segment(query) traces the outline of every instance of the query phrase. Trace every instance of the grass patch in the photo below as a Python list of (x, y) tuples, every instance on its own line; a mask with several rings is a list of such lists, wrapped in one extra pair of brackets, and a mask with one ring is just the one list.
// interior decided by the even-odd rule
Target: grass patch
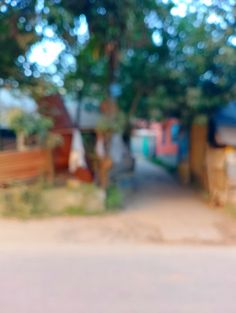
[(105, 204), (106, 197), (105, 192), (94, 185), (84, 184), (80, 183), (61, 186), (50, 186), (50, 187), (35, 183), (30, 185), (20, 185), (0, 190), (0, 215), (7, 217), (11, 217), (23, 219), (38, 218), (71, 215), (96, 215), (104, 213), (106, 211)]
[(87, 209), (83, 207), (72, 206), (70, 207), (65, 208), (64, 213), (64, 215), (69, 216), (96, 216), (107, 213), (103, 210), (99, 211), (90, 211)]
[(5, 191), (1, 198), (2, 206), (2, 215), (8, 217), (15, 217), (23, 219), (27, 219), (31, 217), (41, 217), (51, 215), (46, 203), (43, 200), (41, 187), (37, 185), (34, 186), (30, 186), (10, 189)]
[(109, 210), (117, 210), (122, 208), (124, 204), (124, 199), (122, 191), (115, 185), (112, 185), (108, 187), (106, 194), (106, 208)]
[(37, 183), (29, 185), (20, 185), (0, 190), (0, 215), (6, 217), (10, 217), (22, 219), (39, 218), (59, 216), (84, 216), (103, 215), (107, 213), (114, 212), (122, 208), (124, 204), (124, 196), (122, 191), (117, 185), (113, 184), (105, 191), (92, 184), (85, 184), (75, 181), (69, 181), (63, 186), (45, 186), (40, 183)]

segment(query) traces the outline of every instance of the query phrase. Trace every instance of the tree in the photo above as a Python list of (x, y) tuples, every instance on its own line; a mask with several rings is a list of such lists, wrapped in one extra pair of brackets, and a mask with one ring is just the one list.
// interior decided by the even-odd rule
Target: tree
[[(76, 72), (69, 78), (80, 78), (83, 83), (83, 93), (88, 94), (104, 94), (107, 87), (114, 81), (119, 82), (122, 92), (119, 98), (119, 103), (122, 109), (132, 115), (144, 116), (148, 118), (160, 118), (164, 116), (174, 115), (188, 119), (199, 112), (209, 113), (214, 107), (224, 103), (234, 95), (234, 53), (235, 47), (228, 41), (233, 32), (234, 23), (231, 1), (222, 2), (216, 1), (211, 5), (205, 5), (200, 2), (191, 4), (184, 17), (172, 14), (173, 4), (166, 4), (161, 1), (142, 1), (138, 3), (134, 1), (119, 2), (115, 4), (111, 1), (97, 1), (93, 3), (83, 2), (78, 5), (76, 1), (69, 1), (67, 8), (78, 16), (85, 15), (89, 30), (89, 38), (86, 44), (80, 48), (76, 58), (78, 67)], [(110, 54), (109, 46), (113, 47)], [(225, 60), (225, 55), (231, 56)], [(113, 59), (113, 66), (110, 65)]]
[(234, 13), (235, 7), (229, 0), (223, 3), (219, 1), (213, 1), (213, 5), (197, 5), (197, 9), (192, 13), (188, 13), (185, 18), (176, 18), (176, 28), (180, 37), (177, 37), (176, 46), (172, 54), (173, 65), (179, 72), (179, 76), (178, 83), (180, 84), (184, 101), (179, 107), (179, 112), (188, 119), (200, 112), (209, 115), (213, 111), (215, 107), (226, 104), (229, 100), (235, 97), (235, 69), (236, 71), (235, 46), (233, 43), (233, 31), (235, 23)]
[[(118, 100), (120, 107), (130, 116), (135, 115), (155, 119), (174, 115), (190, 120), (192, 116), (201, 112), (208, 114), (216, 107), (235, 97), (236, 59), (235, 54), (236, 38), (234, 34), (235, 24), (235, 4), (230, 0), (223, 1), (215, 0), (210, 2), (198, 1), (190, 1), (182, 5), (184, 11), (179, 12), (177, 1), (147, 0), (126, 0), (122, 1), (106, 0), (45, 0), (41, 7), (30, 0), (9, 1), (4, 8), (5, 12), (0, 16), (1, 45), (9, 46), (9, 53), (0, 51), (1, 76), (5, 81), (9, 80), (24, 82), (31, 85), (39, 84), (48, 89), (48, 81), (51, 88), (63, 87), (68, 91), (75, 91), (81, 96), (92, 96), (103, 100), (111, 91), (111, 86), (119, 86), (120, 93)], [(55, 65), (54, 72), (43, 70), (36, 64), (31, 64), (27, 58), (32, 44), (42, 40), (49, 29), (52, 35), (52, 40), (60, 41), (64, 47)], [(7, 22), (10, 18), (12, 22), (10, 26)], [(60, 78), (60, 85), (55, 77)]]
[(25, 80), (27, 80), (27, 68), (25, 68), (25, 73), (19, 68), (24, 62), (24, 57), (25, 53), (35, 38), (33, 31), (34, 23), (34, 15), (32, 15), (33, 7), (33, 1), (28, 0), (22, 1), (11, 1), (0, 3), (0, 11), (3, 12), (0, 16), (0, 47), (1, 45), (0, 54), (0, 74), (1, 84), (16, 84)]
[[(78, 3), (74, 1), (66, 1), (66, 8), (75, 14), (77, 19), (81, 16), (85, 16), (88, 24), (89, 39), (85, 44), (78, 49), (78, 53), (76, 57), (77, 71), (68, 76), (69, 82), (77, 77), (83, 81), (83, 93), (94, 94), (100, 91), (105, 97), (105, 93), (109, 93), (111, 85), (118, 82), (123, 87), (122, 79), (121, 78), (123, 74), (132, 74), (128, 72), (132, 65), (124, 66), (128, 59), (127, 56), (131, 50), (142, 51), (144, 64), (148, 54), (157, 55), (152, 39), (153, 30), (149, 28), (146, 20), (150, 14), (154, 14), (159, 15), (164, 18), (167, 16), (171, 6), (162, 3), (157, 5), (157, 2), (152, 0), (140, 1), (135, 0), (117, 1), (105, 0), (107, 1), (86, 2)], [(165, 58), (166, 48), (166, 43), (164, 47), (160, 47), (159, 52), (163, 59)], [(154, 68), (154, 63), (153, 66), (149, 66), (149, 75)], [(140, 78), (142, 85), (145, 79)], [(122, 69), (126, 70), (121, 73)]]

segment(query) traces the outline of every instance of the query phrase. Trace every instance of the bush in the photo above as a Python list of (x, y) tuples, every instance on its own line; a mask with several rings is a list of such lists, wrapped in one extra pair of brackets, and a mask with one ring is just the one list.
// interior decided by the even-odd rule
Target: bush
[(53, 126), (53, 121), (49, 118), (42, 115), (36, 112), (33, 114), (27, 113), (20, 109), (15, 108), (9, 111), (8, 116), (8, 123), (10, 128), (16, 132), (18, 143), (18, 150), (25, 149), (26, 139), (33, 135), (35, 135), (39, 144), (41, 145), (45, 143), (50, 130)]
[(2, 199), (3, 204), (2, 213), (3, 216), (16, 217), (23, 218), (36, 217), (45, 216), (48, 212), (46, 204), (43, 200), (42, 193), (42, 187), (37, 185), (33, 186), (15, 187), (8, 190), (3, 194)]
[(123, 194), (119, 188), (115, 185), (111, 185), (113, 186), (109, 186), (107, 190), (106, 201), (106, 205), (107, 209), (119, 209), (123, 207), (123, 203), (124, 199), (123, 198)]
[(101, 189), (92, 184), (85, 184), (77, 181), (69, 182), (67, 186), (56, 186), (46, 185), (42, 180), (29, 185), (13, 186), (7, 189), (0, 191), (0, 214), (7, 217), (28, 218), (53, 216), (74, 215), (95, 215), (105, 213), (105, 192)]

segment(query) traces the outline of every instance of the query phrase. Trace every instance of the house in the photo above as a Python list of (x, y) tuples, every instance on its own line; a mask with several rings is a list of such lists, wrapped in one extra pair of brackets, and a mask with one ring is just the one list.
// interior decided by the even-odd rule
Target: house
[(25, 151), (18, 151), (16, 148), (16, 134), (9, 128), (7, 116), (12, 109), (18, 108), (28, 113), (33, 114), (36, 110), (36, 102), (28, 96), (23, 94), (18, 90), (0, 89), (0, 186), (5, 186), (13, 182), (25, 180), (31, 180), (43, 175), (43, 176), (52, 177), (52, 169), (49, 154), (47, 150), (40, 147), (29, 148)]
[(68, 169), (70, 150), (71, 152), (71, 146), (74, 126), (66, 109), (63, 100), (59, 94), (55, 94), (53, 95), (45, 96), (38, 100), (37, 104), (40, 113), (52, 119), (53, 123), (53, 127), (52, 132), (61, 136), (63, 141), (62, 145), (61, 145), (55, 149), (53, 154), (54, 158), (55, 169), (57, 172), (64, 171)]
[[(9, 111), (15, 108), (19, 108), (28, 113), (33, 114), (39, 112), (43, 115), (52, 119), (53, 125), (52, 132), (62, 137), (62, 144), (53, 149), (53, 165), (55, 174), (63, 173), (63, 175), (70, 176), (89, 182), (93, 179), (90, 169), (90, 163), (88, 168), (77, 166), (79, 162), (85, 153), (77, 126), (72, 120), (65, 105), (63, 98), (57, 94), (43, 97), (36, 102), (29, 97), (22, 94), (18, 91), (11, 92), (7, 90), (0, 90), (0, 149), (5, 151), (0, 155), (0, 168), (1, 172), (0, 179), (0, 183), (7, 181), (22, 179), (29, 179), (35, 177), (44, 173), (49, 172), (49, 160), (47, 151), (42, 148), (34, 146), (28, 147), (26, 151), (16, 151), (16, 137), (14, 132), (10, 129), (7, 123), (7, 116)], [(74, 161), (76, 161), (76, 171), (72, 173), (69, 170), (72, 152)], [(78, 140), (75, 140), (75, 135)], [(79, 153), (79, 160), (77, 156)], [(86, 131), (89, 131), (87, 127)]]
[(176, 165), (177, 163), (178, 147), (178, 136), (180, 125), (180, 123), (178, 119), (174, 118), (169, 118), (162, 122), (152, 122), (150, 126), (151, 129), (155, 132), (156, 138), (156, 157), (158, 157), (164, 160), (172, 165)]
[(211, 145), (217, 147), (229, 146), (236, 147), (236, 102), (230, 102), (229, 104), (216, 110), (209, 120), (208, 131), (208, 140)]
[(74, 125), (77, 125), (81, 131), (85, 132), (86, 131), (94, 131), (97, 125), (98, 121), (100, 117), (100, 104), (98, 100), (90, 97), (85, 97), (79, 100), (75, 98), (71, 95), (66, 95), (63, 99), (64, 104), (70, 117), (70, 118)]
[(226, 203), (236, 203), (236, 102), (231, 102), (216, 110), (209, 120), (208, 129), (208, 148), (206, 154), (208, 179), (208, 188), (213, 202), (220, 205)]
[(190, 176), (205, 189), (209, 192), (211, 202), (217, 205), (223, 205), (228, 202), (232, 203), (236, 203), (236, 121), (236, 102), (232, 102), (215, 110), (211, 116), (203, 123), (196, 122), (192, 125), (190, 133), (189, 166)]
[[(53, 94), (39, 99), (38, 104), (39, 111), (44, 115), (51, 118), (53, 121), (54, 126), (53, 127), (52, 132), (61, 136), (63, 140), (61, 145), (54, 149), (53, 154), (54, 164), (56, 173), (63, 173), (69, 176), (70, 164), (71, 160), (75, 153), (74, 149), (77, 149), (76, 153), (81, 155), (76, 158), (80, 161), (83, 157), (87, 160), (88, 167), (78, 165), (77, 169), (73, 171), (73, 176), (79, 179), (90, 183), (93, 179), (92, 174), (92, 169), (86, 152), (83, 143), (81, 136), (81, 131), (85, 131), (80, 129), (80, 133), (79, 131), (78, 124), (76, 120), (76, 116), (77, 102), (70, 101), (69, 104), (58, 94)], [(90, 129), (86, 129), (87, 131)]]
[(174, 165), (177, 162), (178, 146), (179, 120), (175, 118), (169, 118), (162, 122), (149, 122), (142, 120), (136, 120), (134, 124), (134, 128), (132, 142), (132, 146), (134, 153), (138, 153), (143, 155), (147, 157), (157, 157), (165, 160), (165, 161)]

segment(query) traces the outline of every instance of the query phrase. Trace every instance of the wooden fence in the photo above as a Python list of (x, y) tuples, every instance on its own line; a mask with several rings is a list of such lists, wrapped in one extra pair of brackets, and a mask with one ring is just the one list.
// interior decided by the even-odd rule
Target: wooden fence
[(207, 142), (207, 126), (205, 125), (197, 124), (193, 124), (192, 127), (190, 137), (190, 150), (189, 159), (190, 167), (190, 171), (192, 178), (202, 185), (204, 188), (208, 189), (207, 172), (206, 162)]
[(46, 176), (50, 177), (52, 174), (52, 163), (50, 159), (50, 154), (47, 150), (39, 149), (32, 149), (34, 150), (20, 151), (8, 151), (0, 152), (0, 184), (9, 183), (16, 181), (29, 180), (41, 176)]
[(229, 195), (230, 184), (227, 178), (226, 165), (226, 153), (224, 148), (214, 148), (208, 147), (206, 155), (207, 173), (208, 179), (208, 187), (211, 203), (218, 205), (224, 205), (229, 199), (228, 195)]

